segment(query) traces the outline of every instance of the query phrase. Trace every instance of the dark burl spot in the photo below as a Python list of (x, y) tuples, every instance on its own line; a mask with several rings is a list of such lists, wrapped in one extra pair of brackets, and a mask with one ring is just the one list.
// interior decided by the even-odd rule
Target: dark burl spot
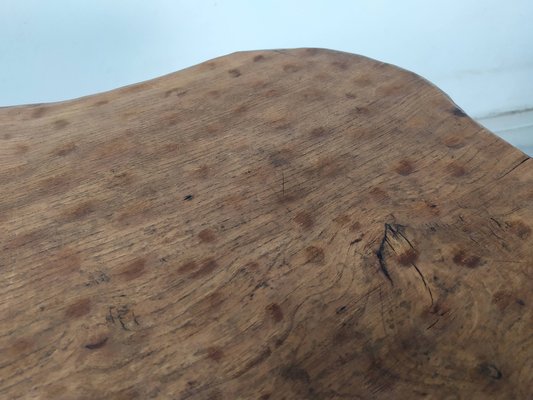
[(171, 114), (170, 114), (167, 116), (160, 118), (163, 119), (165, 121), (165, 125), (168, 127), (171, 127), (177, 124), (181, 121), (182, 117), (182, 114), (179, 112)]
[(338, 69), (343, 70), (347, 70), (348, 68), (348, 63), (345, 61), (334, 61), (330, 64)]
[(356, 86), (361, 87), (365, 87), (372, 86), (374, 83), (369, 75), (362, 75), (355, 78), (354, 77), (353, 82)]
[(64, 248), (57, 253), (55, 258), (54, 263), (56, 270), (63, 274), (78, 272), (81, 266), (80, 254), (74, 250), (68, 248)]
[(56, 156), (63, 157), (67, 155), (77, 149), (77, 146), (73, 143), (72, 142), (63, 145), (55, 149), (52, 153), (52, 154)]
[(397, 260), (398, 258), (398, 262), (402, 265), (407, 266), (414, 264), (418, 258), (418, 253), (413, 249), (411, 248), (406, 251), (398, 255)]
[(505, 311), (510, 307), (518, 305), (519, 306), (524, 306), (525, 302), (521, 299), (516, 297), (517, 296), (507, 291), (497, 291), (492, 297), (492, 304), (495, 304), (501, 312)]
[(240, 73), (239, 69), (230, 69), (228, 72), (230, 76), (232, 76), (234, 78), (240, 77), (241, 75), (241, 71)]
[(198, 315), (203, 315), (207, 310), (212, 313), (221, 308), (226, 300), (221, 292), (217, 291), (209, 294), (196, 303), (194, 307), (195, 312), (198, 312)]
[(88, 314), (91, 309), (91, 301), (88, 297), (77, 301), (66, 308), (65, 315), (68, 318), (78, 318)]
[(85, 217), (89, 215), (94, 212), (96, 208), (93, 202), (91, 201), (85, 201), (76, 206), (72, 209), (67, 212), (66, 215), (67, 219), (71, 221), (73, 220), (77, 220)]
[(207, 349), (207, 357), (212, 360), (218, 363), (224, 356), (224, 352), (218, 347), (211, 347)]
[(254, 56), (253, 59), (254, 62), (257, 62), (265, 60), (265, 57), (262, 55), (261, 54)]
[(378, 187), (375, 187), (370, 190), (370, 192), (371, 196), (377, 201), (384, 201), (389, 199), (390, 197), (386, 191)]
[(358, 106), (349, 111), (349, 114), (355, 117), (367, 116), (368, 115), (372, 112), (371, 111), (368, 107), (362, 106)]
[(32, 113), (32, 118), (36, 119), (41, 117), (47, 112), (47, 108), (45, 107), (37, 107)]
[(511, 303), (513, 299), (513, 298), (512, 294), (506, 291), (497, 291), (492, 297), (492, 304), (494, 304), (498, 307), (500, 311), (504, 311)]
[(70, 123), (70, 122), (64, 119), (60, 119), (55, 121), (54, 122), (54, 127), (58, 130), (62, 129), (69, 125)]
[(42, 241), (47, 238), (49, 234), (47, 230), (40, 229), (26, 233), (22, 233), (13, 237), (12, 239), (8, 241), (7, 245), (5, 245), (4, 249), (13, 249), (30, 245), (34, 245), (37, 243)]
[[(332, 340), (334, 345), (339, 346), (349, 343), (353, 346), (355, 341), (356, 342), (362, 343), (368, 340), (363, 333), (357, 330), (351, 322), (343, 322), (338, 329), (333, 333)], [(336, 311), (337, 314), (340, 315), (347, 311), (347, 306), (342, 306), (344, 307), (339, 307)]]
[(212, 123), (205, 125), (205, 128), (206, 132), (213, 136), (216, 134), (220, 133), (223, 129), (224, 128), (222, 124), (215, 122), (213, 123)]
[(207, 243), (211, 243), (215, 241), (216, 240), (216, 236), (214, 232), (210, 229), (204, 229), (198, 234), (198, 238), (199, 238), (201, 242)]
[(292, 126), (292, 122), (283, 116), (282, 118), (278, 118), (271, 121), (271, 124), (274, 129), (280, 131), (290, 129)]
[(172, 95), (174, 95), (178, 97), (184, 96), (189, 91), (181, 88), (172, 88), (174, 89), (167, 90), (164, 95), (165, 98), (167, 98)]
[(199, 269), (194, 272), (191, 276), (193, 278), (198, 278), (209, 274), (218, 268), (218, 266), (217, 262), (213, 259), (206, 259), (202, 264)]
[(233, 109), (233, 112), (236, 114), (240, 114), (246, 112), (248, 110), (248, 106), (246, 104), (242, 104)]
[(322, 90), (315, 88), (308, 88), (301, 91), (301, 95), (304, 100), (307, 101), (319, 102), (320, 101), (324, 101), (326, 92)]
[(208, 165), (202, 165), (194, 171), (195, 176), (200, 179), (206, 179), (208, 178), (210, 173), (210, 169)]
[(29, 148), (29, 146), (25, 144), (19, 144), (15, 145), (15, 152), (14, 150), (15, 155), (22, 155), (28, 152)]
[(304, 211), (302, 211), (295, 216), (294, 221), (305, 230), (308, 230), (312, 228), (314, 224), (314, 218), (308, 213)]
[(280, 373), (281, 377), (285, 379), (285, 380), (298, 381), (305, 383), (310, 383), (310, 377), (308, 373), (305, 369), (301, 368), (294, 364), (290, 365), (282, 368)]
[(255, 270), (259, 268), (259, 263), (254, 261), (250, 262), (245, 265), (245, 268), (251, 270)]
[(494, 365), (489, 363), (484, 362), (478, 365), (478, 371), (481, 375), (485, 376), (494, 380), (500, 380), (503, 376), (502, 372)]
[(407, 160), (402, 160), (395, 169), (396, 172), (401, 175), (404, 176), (410, 175), (414, 170), (414, 167), (411, 161)]
[(172, 153), (177, 152), (175, 151), (179, 149), (179, 145), (176, 143), (168, 143), (161, 147), (161, 153), (163, 154)]
[(387, 392), (391, 392), (397, 383), (400, 379), (397, 374), (383, 365), (383, 361), (379, 359), (375, 359), (367, 369), (364, 378), (365, 383), (368, 385), (368, 389), (373, 392), (382, 391), (385, 393)]
[(266, 393), (262, 395), (261, 394), (260, 400), (269, 400), (271, 396), (271, 394), (270, 393)]
[(275, 167), (277, 167), (289, 164), (291, 159), (293, 155), (292, 151), (288, 149), (280, 149), (282, 150), (277, 150), (272, 152), (269, 157), (270, 163)]
[[(404, 300), (403, 299), (400, 303), (400, 307), (408, 311), (411, 309), (411, 302)], [(434, 278), (438, 280), (437, 276), (436, 278), (435, 276)]]
[(44, 179), (38, 183), (42, 183), (40, 189), (40, 194), (46, 195), (62, 193), (68, 190), (73, 182), (72, 176), (64, 175), (52, 176), (52, 177)]
[(332, 131), (333, 130), (320, 126), (322, 127), (317, 127), (312, 129), (310, 132), (310, 136), (313, 138), (317, 138), (319, 139), (327, 137), (331, 135)]
[(519, 237), (519, 238), (524, 240), (530, 237), (531, 235), (531, 228), (522, 221), (520, 220), (514, 220), (516, 221), (512, 221), (508, 224), (512, 233)]
[(289, 73), (293, 73), (298, 72), (301, 68), (302, 67), (292, 64), (287, 64), (283, 66), (283, 71)]
[(223, 400), (224, 398), (222, 392), (218, 389), (213, 389), (208, 395), (207, 400)]
[(123, 187), (132, 184), (136, 180), (135, 176), (131, 173), (126, 171), (120, 172), (116, 172), (114, 169), (110, 171), (113, 173), (113, 174), (106, 185), (107, 188)]
[[(138, 399), (143, 400), (146, 398), (142, 396), (140, 391), (134, 388), (128, 388), (115, 392), (112, 398), (115, 400), (136, 400)], [(89, 396), (88, 398), (105, 398), (106, 396), (101, 394)], [(153, 398), (153, 396), (149, 397)]]
[(272, 319), (276, 322), (280, 322), (284, 319), (284, 315), (282, 310), (280, 306), (276, 303), (272, 303), (266, 307), (266, 310)]
[(474, 268), (478, 267), (481, 263), (481, 259), (479, 256), (473, 255), (467, 255), (465, 251), (464, 250), (460, 250), (455, 254), (453, 258), (453, 262), (458, 265), (465, 266), (469, 268)]
[(347, 166), (339, 159), (333, 158), (322, 158), (317, 161), (314, 168), (309, 169), (306, 172), (312, 175), (317, 176), (324, 178), (330, 178), (341, 175)]
[(137, 278), (143, 275), (145, 271), (146, 259), (143, 258), (139, 258), (127, 265), (122, 271), (120, 275), (124, 280), (129, 281)]
[(319, 264), (319, 265), (324, 263), (325, 259), (325, 255), (324, 250), (320, 248), (315, 246), (310, 246), (305, 249), (306, 255), (306, 262), (308, 263)]
[(265, 98), (266, 97), (269, 98), (278, 97), (280, 95), (280, 91), (275, 89), (271, 89), (264, 93)]
[(466, 171), (464, 167), (456, 163), (452, 163), (447, 166), (448, 173), (449, 172), (452, 176), (457, 177), (461, 177), (465, 175), (466, 173)]
[(90, 350), (94, 350), (102, 348), (107, 342), (108, 341), (108, 337), (104, 337), (104, 338), (99, 340), (85, 345), (84, 347)]
[(178, 269), (179, 274), (180, 273), (189, 273), (195, 270), (197, 266), (197, 265), (195, 261), (189, 261), (185, 263)]
[(20, 338), (15, 340), (10, 349), (14, 354), (19, 355), (26, 352), (31, 349), (34, 345), (33, 341), (27, 338)]
[(352, 232), (356, 232), (360, 231), (361, 225), (358, 221), (356, 221), (352, 223), (349, 229)]
[(456, 107), (451, 110), (452, 114), (458, 117), (466, 117), (467, 115), (463, 110), (458, 107)]
[(333, 219), (333, 221), (342, 226), (344, 226), (350, 222), (350, 217), (347, 215), (342, 214)]
[(391, 83), (393, 84), (386, 84), (377, 88), (377, 94), (382, 97), (391, 97), (402, 93), (403, 91), (405, 86), (401, 84), (395, 83)]
[(354, 94), (349, 92), (347, 93), (345, 93), (345, 97), (349, 99), (355, 99), (358, 97)]

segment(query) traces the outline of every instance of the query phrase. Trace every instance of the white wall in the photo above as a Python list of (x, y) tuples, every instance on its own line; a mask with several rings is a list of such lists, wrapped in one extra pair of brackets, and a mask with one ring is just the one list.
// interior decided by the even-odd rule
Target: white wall
[(0, 0), (0, 105), (8, 105), (62, 100), (102, 91), (162, 75), (211, 58), (238, 50), (295, 47), (324, 47), (362, 54), (398, 65), (421, 74), (442, 88), (471, 115), (479, 118), (508, 111), (533, 108), (533, 0), (458, 0), (438, 1), (416, 0), (289, 1), (275, 0), (210, 1), (204, 0)]

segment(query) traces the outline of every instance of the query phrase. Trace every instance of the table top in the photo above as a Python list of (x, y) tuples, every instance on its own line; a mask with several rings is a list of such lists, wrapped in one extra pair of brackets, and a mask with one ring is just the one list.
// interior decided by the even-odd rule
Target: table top
[(257, 399), (526, 398), (533, 393), (533, 235), (533, 164), (530, 158), (478, 125), (435, 86), (413, 73), (364, 57), (324, 49), (298, 49), (234, 53), (154, 80), (71, 101), (0, 109), (0, 272), (0, 398), (87, 399)]

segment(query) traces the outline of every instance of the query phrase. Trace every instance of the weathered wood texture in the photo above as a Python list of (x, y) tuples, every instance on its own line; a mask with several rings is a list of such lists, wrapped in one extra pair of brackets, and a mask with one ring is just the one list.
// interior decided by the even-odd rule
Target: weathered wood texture
[(439, 90), (413, 73), (359, 56), (319, 49), (235, 53), (158, 79), (90, 97), (59, 103), (0, 109), (0, 273), (0, 398), (5, 399), (417, 399), (532, 399), (533, 387), (533, 234), (533, 164), (530, 159), (471, 120)]

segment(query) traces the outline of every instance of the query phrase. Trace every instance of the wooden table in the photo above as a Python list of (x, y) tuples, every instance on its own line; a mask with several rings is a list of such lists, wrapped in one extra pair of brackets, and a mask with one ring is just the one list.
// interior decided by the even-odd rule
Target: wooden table
[(415, 74), (360, 56), (320, 49), (238, 52), (158, 79), (71, 101), (0, 109), (0, 322), (0, 399), (418, 399), (531, 399), (533, 391), (533, 164), (530, 158), (478, 125), (437, 88)]

